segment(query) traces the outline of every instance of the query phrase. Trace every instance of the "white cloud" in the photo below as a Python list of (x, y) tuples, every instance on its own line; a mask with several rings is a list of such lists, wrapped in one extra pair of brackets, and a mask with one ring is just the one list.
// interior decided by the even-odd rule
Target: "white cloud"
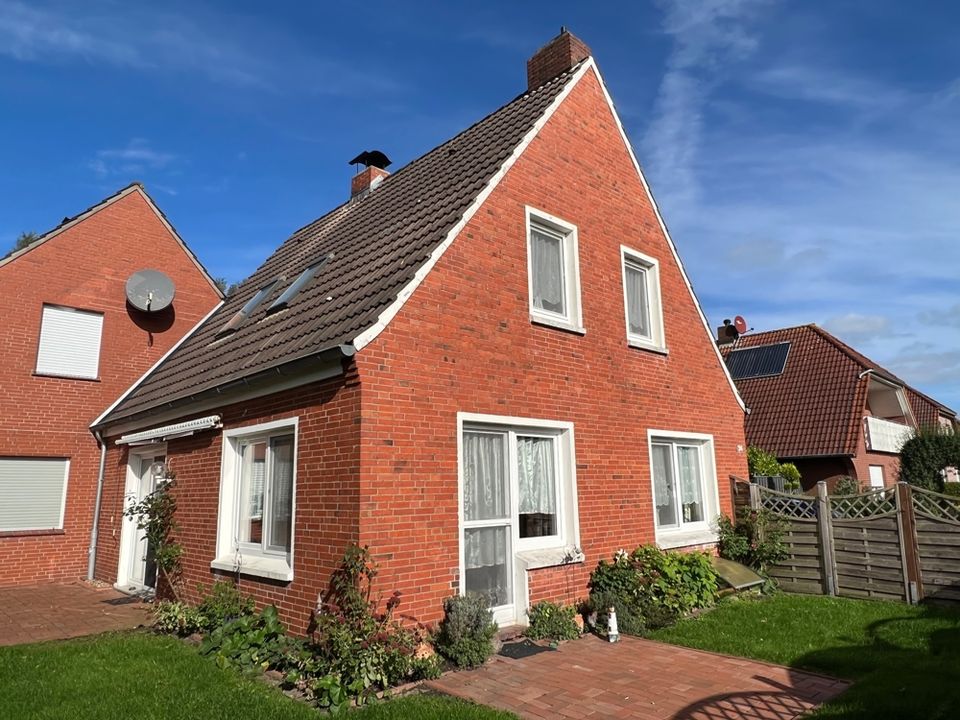
[(824, 328), (852, 345), (881, 336), (890, 336), (890, 319), (881, 315), (865, 315), (858, 313), (852, 312), (828, 318), (824, 323)]
[(157, 150), (151, 147), (148, 141), (142, 138), (134, 138), (121, 148), (100, 149), (88, 165), (98, 176), (103, 177), (114, 175), (133, 175), (147, 171), (165, 170), (178, 160), (178, 156), (174, 154)]

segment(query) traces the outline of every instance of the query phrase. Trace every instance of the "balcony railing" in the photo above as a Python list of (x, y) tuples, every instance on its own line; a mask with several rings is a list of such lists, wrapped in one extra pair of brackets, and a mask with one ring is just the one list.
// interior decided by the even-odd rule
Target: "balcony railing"
[(909, 426), (875, 417), (865, 416), (867, 433), (866, 440), (867, 448), (872, 451), (895, 453), (899, 453), (904, 443), (914, 435), (914, 429)]

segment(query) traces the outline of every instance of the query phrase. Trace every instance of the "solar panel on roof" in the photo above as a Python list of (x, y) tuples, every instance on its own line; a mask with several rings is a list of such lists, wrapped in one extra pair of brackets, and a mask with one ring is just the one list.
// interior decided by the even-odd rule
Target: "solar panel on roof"
[(734, 380), (741, 380), (779, 375), (783, 372), (790, 347), (790, 342), (778, 343), (734, 350), (729, 353), (726, 359), (727, 366)]

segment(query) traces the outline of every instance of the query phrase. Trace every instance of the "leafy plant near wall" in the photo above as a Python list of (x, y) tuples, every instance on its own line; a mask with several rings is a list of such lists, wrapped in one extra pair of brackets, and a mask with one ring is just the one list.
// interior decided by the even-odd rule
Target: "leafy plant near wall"
[(177, 601), (181, 601), (178, 588), (182, 570), (181, 563), (183, 547), (173, 538), (178, 526), (175, 520), (176, 502), (171, 492), (176, 479), (171, 473), (165, 483), (159, 485), (155, 491), (136, 504), (128, 508), (124, 514), (137, 522), (138, 529), (144, 530), (147, 542), (152, 549), (158, 570)]
[(248, 614), (235, 618), (216, 628), (204, 638), (200, 649), (201, 653), (212, 655), (220, 668), (233, 667), (246, 672), (266, 670), (282, 662), (285, 652), (293, 641), (286, 637), (284, 627), (279, 619), (276, 607), (271, 605), (258, 614)]
[(580, 637), (580, 631), (575, 619), (576, 615), (576, 608), (572, 606), (564, 606), (547, 601), (542, 601), (531, 606), (527, 611), (529, 622), (525, 635), (531, 639), (570, 640)]
[(940, 428), (928, 428), (920, 430), (902, 446), (900, 454), (900, 480), (930, 490), (943, 491), (945, 485), (942, 470), (947, 467), (960, 467), (960, 435)]
[(748, 467), (751, 476), (779, 476), (784, 478), (787, 489), (792, 490), (799, 490), (801, 486), (801, 474), (794, 463), (780, 463), (775, 454), (754, 446), (750, 446), (747, 451)]
[(766, 575), (770, 566), (784, 559), (788, 555), (787, 547), (783, 540), (785, 529), (784, 524), (767, 510), (748, 508), (739, 508), (735, 525), (728, 516), (722, 515), (718, 518), (719, 538), (718, 549), (721, 557), (742, 563)]
[(833, 495), (858, 495), (861, 491), (859, 482), (855, 478), (848, 476), (842, 476), (837, 481), (835, 485)]
[(444, 603), (445, 616), (440, 625), (435, 641), (436, 648), (442, 655), (461, 668), (469, 668), (481, 665), (494, 652), (493, 639), (498, 627), (492, 616), (487, 597), (477, 594), (449, 597)]
[(943, 491), (942, 492), (947, 495), (954, 497), (960, 497), (960, 482), (951, 482), (947, 483), (944, 483)]

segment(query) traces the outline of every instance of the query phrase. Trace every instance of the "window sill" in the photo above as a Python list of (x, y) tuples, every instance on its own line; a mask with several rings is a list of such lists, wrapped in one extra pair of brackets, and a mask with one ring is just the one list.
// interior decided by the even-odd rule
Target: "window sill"
[(628, 347), (667, 356), (669, 355), (669, 350), (664, 346), (632, 339), (628, 339)]
[(526, 570), (574, 564), (582, 564), (585, 560), (585, 556), (579, 548), (566, 547), (561, 547), (521, 551), (517, 552), (516, 557)]
[(26, 529), (22, 530), (0, 530), (0, 538), (19, 537), (41, 536), (64, 535), (66, 532), (62, 529)]
[(243, 575), (248, 575), (286, 582), (292, 581), (294, 576), (292, 568), (285, 558), (257, 556), (241, 556), (239, 568), (235, 557), (231, 556), (213, 560), (210, 564), (211, 568), (233, 573), (238, 572)]
[(99, 376), (95, 377), (90, 377), (66, 375), (51, 373), (47, 373), (34, 371), (32, 374), (33, 377), (58, 379), (65, 380), (76, 380), (78, 381), (98, 383), (102, 381)]
[(672, 549), (698, 545), (712, 544), (717, 542), (719, 538), (715, 531), (708, 529), (702, 529), (698, 530), (666, 532), (662, 531), (657, 533), (657, 545), (662, 549)]
[(572, 324), (561, 319), (557, 319), (531, 314), (529, 319), (533, 324), (557, 329), (576, 334), (581, 336), (587, 334), (583, 326)]

